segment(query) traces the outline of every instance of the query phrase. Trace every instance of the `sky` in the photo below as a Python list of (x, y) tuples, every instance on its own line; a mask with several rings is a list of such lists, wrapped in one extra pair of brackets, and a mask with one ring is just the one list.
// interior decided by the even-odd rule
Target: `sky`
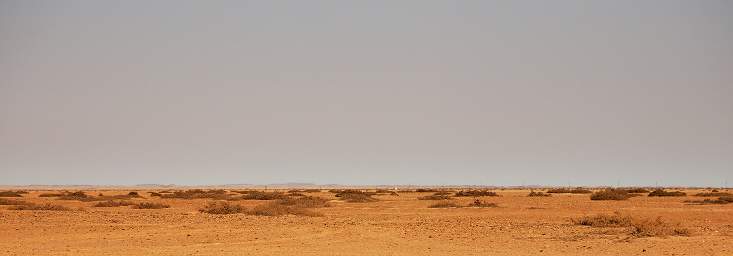
[(205, 1), (0, 1), (0, 184), (95, 184), (102, 185), (167, 184), (195, 185), (306, 182), (322, 184), (515, 185), (593, 186), (604, 185), (638, 186), (649, 185), (721, 186), (733, 184), (733, 1), (624, 1)]

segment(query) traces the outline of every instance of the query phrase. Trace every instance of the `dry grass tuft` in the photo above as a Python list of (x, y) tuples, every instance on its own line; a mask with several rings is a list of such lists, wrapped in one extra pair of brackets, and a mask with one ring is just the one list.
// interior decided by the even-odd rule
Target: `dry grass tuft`
[(499, 196), (498, 194), (492, 191), (484, 190), (468, 190), (466, 191), (460, 191), (456, 193), (455, 194), (456, 197), (473, 197), (492, 196)]
[(686, 196), (686, 193), (679, 191), (667, 191), (660, 189), (650, 192), (648, 196), (651, 197), (657, 196), (658, 197), (675, 197)]
[(110, 201), (105, 201), (96, 203), (93, 205), (91, 206), (96, 207), (117, 207), (126, 206), (135, 205), (135, 203), (128, 201), (124, 201), (122, 200), (118, 201), (112, 200), (108, 200)]
[(328, 200), (323, 198), (310, 196), (304, 196), (306, 197), (294, 198), (289, 198), (278, 200), (277, 203), (282, 205), (291, 206), (302, 208), (310, 208), (329, 207)]
[(548, 193), (562, 193), (581, 194), (589, 194), (593, 191), (580, 187), (577, 188), (572, 189), (568, 188), (563, 188), (551, 189), (546, 192)]
[(40, 205), (29, 203), (28, 204), (18, 205), (16, 205), (10, 208), (12, 210), (30, 210), (35, 211), (39, 210), (50, 211), (67, 211), (71, 209), (64, 206), (49, 204), (44, 204)]
[(327, 206), (324, 199), (312, 197), (303, 201), (302, 198), (294, 199), (280, 200), (259, 205), (249, 210), (239, 205), (222, 201), (212, 202), (198, 211), (211, 214), (231, 214), (244, 213), (249, 215), (266, 216), (296, 215), (299, 216), (322, 216), (322, 214), (306, 209), (308, 208), (323, 207)]
[(587, 226), (604, 228), (605, 227), (618, 227), (627, 228), (629, 233), (630, 234), (637, 237), (654, 237), (677, 236), (686, 236), (690, 234), (690, 231), (677, 225), (666, 222), (660, 217), (653, 219), (641, 218), (637, 218), (627, 215), (622, 215), (618, 213), (612, 215), (601, 214), (593, 216), (585, 216), (578, 219), (572, 219), (571, 222), (577, 225), (582, 225)]
[(23, 194), (28, 192), (22, 191), (0, 191), (0, 197), (22, 197), (22, 193)]
[(162, 197), (162, 194), (157, 192), (147, 192), (151, 195), (150, 196)]
[(234, 204), (228, 202), (218, 201), (216, 202), (211, 202), (198, 211), (205, 213), (212, 214), (228, 214), (245, 213), (246, 209), (240, 205)]
[(61, 195), (58, 199), (61, 200), (68, 200), (87, 201), (91, 201), (93, 197), (85, 194), (86, 193), (82, 191), (79, 191), (75, 192), (66, 192)]
[(372, 193), (370, 193), (359, 191), (347, 191), (345, 192), (337, 193), (335, 196), (340, 198), (342, 200), (353, 203), (373, 202), (378, 201), (378, 199), (371, 197)]
[(549, 197), (553, 195), (551, 194), (546, 193), (542, 192), (539, 192), (531, 191), (528, 195), (528, 197)]
[(449, 201), (443, 201), (439, 202), (429, 205), (428, 208), (459, 208), (463, 207), (463, 206), (456, 203), (457, 202)]
[(288, 196), (280, 192), (272, 192), (254, 191), (250, 191), (250, 192), (240, 197), (240, 199), (245, 200), (271, 200), (284, 199), (288, 197)]
[(217, 199), (224, 200), (229, 198), (229, 196), (225, 190), (220, 189), (212, 190), (190, 189), (191, 190), (179, 191), (175, 191), (170, 194), (162, 194), (164, 192), (159, 192), (162, 193), (161, 198), (183, 199), (201, 199), (205, 198), (210, 199)]
[(277, 202), (272, 202), (263, 204), (256, 206), (251, 210), (244, 212), (249, 215), (266, 216), (278, 216), (285, 215), (308, 216), (313, 217), (324, 216), (321, 214), (301, 207), (284, 205)]
[(31, 204), (31, 203), (23, 201), (17, 200), (12, 200), (1, 198), (0, 199), (0, 205), (24, 205)]
[(60, 197), (66, 194), (64, 193), (43, 193), (38, 196), (40, 197)]
[(618, 213), (614, 215), (601, 214), (592, 216), (584, 216), (578, 219), (571, 219), (571, 222), (577, 225), (589, 226), (594, 227), (626, 227), (631, 225), (632, 220), (630, 216), (619, 215)]
[(440, 191), (436, 189), (426, 188), (418, 188), (420, 189), (416, 189), (415, 192), (440, 192)]
[(733, 203), (733, 196), (723, 196), (716, 199), (712, 199), (696, 200), (692, 200), (684, 201), (685, 203), (694, 204), (726, 204)]
[(468, 207), (488, 208), (494, 208), (499, 206), (495, 203), (485, 202), (478, 199), (475, 199), (473, 202), (468, 205)]
[(449, 195), (445, 195), (438, 192), (432, 195), (424, 196), (416, 198), (419, 200), (447, 200), (453, 198)]
[(626, 200), (631, 197), (632, 197), (626, 190), (616, 189), (605, 189), (607, 190), (600, 191), (593, 193), (590, 197), (591, 200)]
[(732, 193), (722, 192), (709, 192), (705, 193), (698, 193), (693, 196), (704, 197), (718, 197), (729, 196), (733, 196), (733, 194)]
[(170, 206), (166, 204), (160, 203), (147, 202), (143, 202), (141, 203), (135, 204), (134, 203), (133, 208), (140, 209), (159, 209), (170, 208)]

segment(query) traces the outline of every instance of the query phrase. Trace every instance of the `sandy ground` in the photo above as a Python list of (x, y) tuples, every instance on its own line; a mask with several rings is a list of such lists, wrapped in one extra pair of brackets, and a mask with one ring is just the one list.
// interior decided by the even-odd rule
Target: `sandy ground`
[[(699, 197), (671, 197), (665, 198), (635, 197), (625, 201), (590, 201), (588, 195), (557, 194), (547, 198), (526, 197), (529, 191), (502, 190), (499, 197), (483, 197), (485, 201), (498, 203), (499, 208), (465, 208), (431, 209), (426, 207), (434, 202), (415, 199), (432, 193), (402, 193), (398, 196), (377, 196), (380, 202), (360, 203), (331, 202), (331, 207), (315, 209), (325, 217), (283, 216), (278, 217), (252, 216), (243, 214), (213, 215), (197, 212), (209, 199), (190, 200), (149, 198), (134, 200), (163, 202), (172, 205), (167, 209), (134, 209), (127, 207), (103, 208), (91, 207), (91, 202), (65, 201), (38, 197), (39, 190), (25, 195), (22, 200), (38, 203), (48, 202), (73, 207), (74, 211), (26, 211), (8, 210), (9, 206), (0, 206), (0, 255), (498, 255), (733, 255), (733, 205), (691, 205), (681, 202)], [(693, 232), (690, 236), (636, 238), (617, 228), (597, 228), (574, 225), (568, 219), (599, 213), (612, 213), (616, 211), (640, 217), (663, 217), (666, 221), (679, 223)], [(86, 191), (90, 194), (124, 194), (130, 191)], [(265, 202), (248, 200), (234, 202), (249, 207)], [(307, 193), (336, 200), (330, 192)], [(473, 198), (460, 198), (461, 203), (468, 204)], [(146, 190), (138, 190), (142, 195), (147, 196)]]

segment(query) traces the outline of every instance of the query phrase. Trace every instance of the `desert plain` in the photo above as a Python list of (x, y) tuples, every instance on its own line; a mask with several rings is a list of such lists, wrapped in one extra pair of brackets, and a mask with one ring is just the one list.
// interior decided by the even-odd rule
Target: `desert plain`
[[(279, 189), (207, 188), (196, 190), (189, 188), (65, 188), (41, 189), (20, 187), (7, 189), (11, 196), (0, 198), (5, 205), (0, 205), (0, 255), (447, 255), (733, 255), (733, 203), (718, 203), (717, 197), (695, 196), (711, 193), (712, 189), (666, 189), (684, 192), (684, 196), (649, 196), (646, 192), (620, 200), (592, 200), (589, 193), (553, 193), (549, 196), (528, 196), (531, 189), (490, 189), (495, 195), (456, 196), (456, 192), (472, 190), (458, 188), (448, 189), (404, 189), (380, 190), (365, 188), (354, 190)], [(340, 194), (349, 191), (366, 195), (353, 200)], [(298, 206), (304, 196), (317, 201), (316, 205), (305, 204)], [(153, 203), (151, 207), (143, 207), (140, 203)], [(714, 192), (728, 193), (733, 191), (722, 189)], [(13, 191), (22, 191), (16, 196), (12, 196)]]

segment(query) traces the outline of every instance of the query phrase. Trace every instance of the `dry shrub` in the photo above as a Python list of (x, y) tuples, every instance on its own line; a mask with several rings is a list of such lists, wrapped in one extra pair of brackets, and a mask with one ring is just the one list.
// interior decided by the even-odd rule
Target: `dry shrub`
[(528, 197), (549, 197), (553, 195), (551, 194), (540, 192), (531, 191), (528, 195)]
[(82, 191), (79, 191), (75, 192), (66, 192), (61, 195), (58, 199), (61, 200), (70, 200), (87, 201), (91, 200), (91, 196), (84, 194), (86, 193)]
[(149, 196), (154, 196), (161, 197), (162, 195), (161, 193), (155, 192), (147, 192), (151, 195)]
[(119, 200), (121, 201), (108, 200), (110, 201), (106, 201), (95, 203), (97, 204), (91, 205), (94, 207), (115, 207), (126, 206), (135, 205), (135, 203), (128, 201)]
[(302, 208), (308, 208), (329, 207), (328, 200), (323, 198), (310, 196), (304, 196), (306, 197), (294, 198), (289, 198), (278, 200), (277, 203), (282, 205), (291, 206)]
[(667, 191), (659, 189), (649, 193), (648, 197), (655, 197), (653, 196), (660, 197), (675, 197), (686, 196), (686, 193), (679, 191)]
[(288, 197), (284, 194), (280, 192), (272, 192), (254, 191), (250, 191), (250, 192), (240, 197), (240, 199), (247, 200), (269, 200), (284, 199)]
[(60, 197), (64, 195), (66, 193), (43, 193), (38, 196), (40, 197)]
[(704, 197), (718, 197), (729, 196), (733, 196), (733, 194), (725, 192), (710, 192), (706, 193), (698, 193), (693, 196)]
[(472, 207), (487, 208), (494, 208), (499, 206), (495, 203), (485, 202), (478, 199), (475, 199), (473, 202), (468, 205), (468, 207)]
[(631, 197), (632, 196), (628, 194), (626, 190), (616, 189), (605, 189), (607, 190), (600, 191), (593, 193), (590, 197), (591, 200), (625, 200)]
[(425, 196), (419, 197), (416, 199), (421, 200), (444, 200), (451, 199), (451, 196), (447, 195), (440, 194), (438, 193), (434, 193), (436, 194)]
[(321, 192), (321, 190), (319, 189), (294, 189), (287, 192), (292, 193), (296, 193), (294, 192), (301, 193), (314, 193)]
[(593, 191), (580, 187), (577, 188), (571, 189), (567, 188), (563, 188), (551, 189), (546, 192), (548, 193), (562, 193), (581, 194), (589, 194)]
[(416, 189), (415, 192), (439, 192), (439, 190), (430, 188), (418, 188), (420, 189)]
[(690, 234), (690, 231), (677, 225), (666, 222), (660, 217), (654, 219), (642, 218), (637, 218), (627, 215), (623, 215), (616, 213), (612, 215), (601, 214), (593, 216), (585, 216), (578, 219), (571, 219), (571, 222), (577, 225), (581, 225), (595, 227), (618, 227), (627, 228), (629, 233), (630, 234), (637, 237), (663, 237), (672, 235), (675, 236), (686, 236)]
[(170, 206), (166, 204), (160, 203), (147, 202), (143, 202), (141, 203), (135, 204), (134, 203), (133, 208), (140, 209), (157, 209), (170, 208)]
[(357, 203), (366, 202), (374, 202), (379, 200), (370, 196), (373, 194), (359, 191), (351, 191), (349, 192), (345, 192), (336, 194), (335, 196), (347, 202)]
[(268, 216), (294, 215), (301, 216), (308, 216), (312, 217), (323, 216), (322, 214), (303, 208), (295, 206), (290, 206), (281, 204), (278, 202), (272, 202), (263, 204), (256, 206), (251, 210), (244, 212), (249, 215)]
[(54, 211), (65, 211), (70, 210), (69, 208), (60, 205), (46, 204), (39, 205), (31, 203), (26, 203), (28, 204), (16, 205), (10, 208), (12, 210), (31, 210), (35, 211), (37, 210)]
[(733, 196), (722, 196), (724, 197), (719, 197), (718, 199), (714, 199), (694, 200), (690, 200), (684, 201), (685, 203), (694, 204), (724, 204), (733, 203)]
[(650, 191), (646, 189), (642, 188), (629, 188), (631, 189), (626, 189), (626, 192), (629, 193), (649, 193)]
[(1, 198), (0, 199), (0, 205), (24, 205), (31, 204), (31, 203), (23, 201), (17, 200), (12, 200)]
[(193, 189), (182, 191), (175, 191), (170, 194), (162, 194), (161, 198), (189, 199), (200, 199), (204, 198), (213, 199), (228, 199), (229, 196), (225, 190), (218, 189), (216, 190), (209, 190)]
[(457, 202), (449, 201), (441, 201), (436, 203), (435, 203), (428, 206), (428, 208), (460, 208), (463, 206), (456, 203)]
[(295, 197), (299, 197), (306, 196), (305, 194), (298, 192), (290, 192), (286, 195), (288, 196)]
[(59, 195), (58, 200), (75, 200), (85, 202), (101, 201), (118, 200), (137, 198), (142, 197), (136, 192), (131, 192), (127, 194), (123, 195), (106, 196), (101, 193), (96, 197), (85, 194), (85, 192), (81, 191), (75, 192), (64, 192), (60, 197)]
[(472, 197), (491, 196), (499, 196), (498, 194), (492, 191), (484, 190), (469, 190), (467, 191), (460, 191), (456, 193), (455, 194), (456, 197)]
[(20, 195), (28, 192), (20, 191), (0, 191), (0, 197), (22, 197), (22, 195)]
[(236, 204), (232, 204), (228, 202), (219, 201), (215, 202), (211, 202), (198, 211), (205, 213), (214, 214), (228, 214), (243, 213), (247, 210), (240, 205)]
[(570, 219), (574, 224), (595, 227), (626, 227), (631, 225), (631, 217), (623, 215), (617, 213), (614, 215), (601, 214), (592, 216), (584, 216), (578, 219)]
[(632, 229), (631, 234), (638, 237), (679, 236), (687, 236), (691, 234), (690, 230), (683, 228), (678, 225), (673, 225), (663, 221), (661, 217), (657, 217), (656, 219), (632, 219)]

